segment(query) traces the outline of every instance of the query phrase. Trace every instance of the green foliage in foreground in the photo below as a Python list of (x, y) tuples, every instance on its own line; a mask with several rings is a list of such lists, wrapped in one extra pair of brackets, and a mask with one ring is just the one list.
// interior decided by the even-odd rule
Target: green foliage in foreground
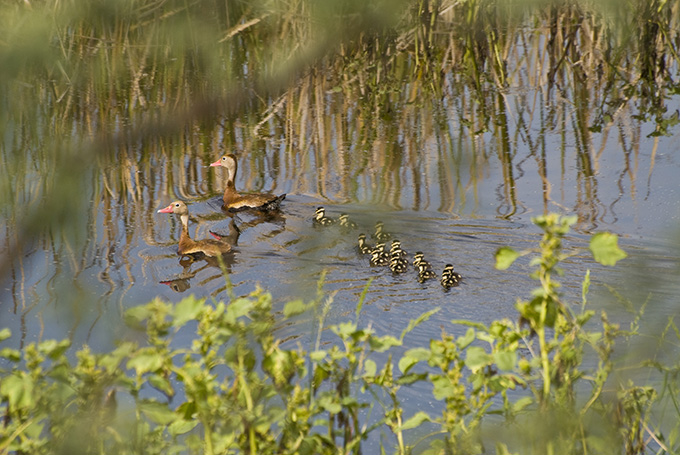
[[(146, 344), (125, 342), (109, 353), (95, 354), (85, 346), (69, 359), (69, 341), (48, 341), (28, 345), (22, 352), (5, 347), (0, 353), (12, 370), (2, 370), (1, 397), (0, 453), (68, 454), (189, 453), (312, 454), (361, 453), (364, 440), (381, 441), (384, 452), (437, 454), (450, 453), (480, 453), (495, 446), (497, 453), (644, 453), (647, 449), (643, 435), (651, 423), (650, 409), (657, 396), (655, 389), (632, 384), (613, 384), (610, 377), (615, 339), (624, 334), (601, 313), (598, 328), (585, 328), (595, 313), (585, 308), (590, 274), (583, 281), (583, 300), (577, 312), (561, 299), (554, 276), (565, 256), (561, 241), (575, 219), (549, 215), (533, 220), (545, 232), (538, 249), (519, 252), (504, 247), (497, 252), (497, 266), (504, 269), (521, 256), (532, 255), (533, 277), (540, 283), (528, 301), (518, 301), (519, 322), (500, 320), (488, 325), (454, 320), (469, 327), (464, 335), (455, 338), (445, 331), (428, 345), (402, 351), (404, 335), (433, 314), (434, 310), (411, 322), (400, 336), (380, 336), (359, 325), (360, 301), (355, 320), (328, 327), (338, 341), (321, 349), (320, 340), (325, 311), (332, 302), (320, 292), (316, 302), (288, 302), (285, 317), (314, 312), (319, 323), (316, 345), (307, 351), (301, 347), (284, 349), (273, 335), (274, 320), (270, 295), (260, 290), (226, 304), (188, 298), (174, 305), (157, 300), (126, 312), (126, 323), (146, 330)], [(422, 400), (440, 402), (440, 416), (422, 411), (406, 416), (400, 402), (400, 389), (425, 382), (432, 394)], [(595, 258), (606, 264), (625, 257), (612, 236), (599, 234), (589, 244)], [(195, 329), (191, 346), (175, 347), (174, 338)], [(598, 361), (584, 363), (584, 357), (595, 354)], [(1, 340), (11, 337), (7, 329), (0, 332)]]

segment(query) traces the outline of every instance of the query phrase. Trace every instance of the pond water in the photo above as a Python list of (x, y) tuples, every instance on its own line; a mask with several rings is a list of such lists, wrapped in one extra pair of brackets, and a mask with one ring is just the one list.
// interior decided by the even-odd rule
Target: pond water
[[(665, 239), (677, 224), (680, 208), (677, 180), (680, 164), (675, 153), (680, 135), (649, 139), (638, 133), (634, 152), (629, 153), (619, 140), (593, 133), (593, 166), (598, 172), (585, 178), (577, 153), (558, 131), (550, 135), (536, 127), (525, 128), (544, 136), (545, 146), (542, 158), (529, 145), (530, 137), (514, 140), (510, 162), (500, 152), (491, 132), (472, 137), (454, 134), (458, 113), (449, 111), (448, 145), (442, 145), (441, 134), (431, 129), (414, 142), (401, 132), (380, 134), (371, 149), (363, 150), (351, 138), (341, 141), (331, 127), (325, 147), (312, 140), (293, 151), (282, 136), (255, 146), (243, 138), (235, 144), (241, 165), (236, 187), (288, 194), (278, 215), (266, 218), (245, 212), (230, 215), (219, 209), (225, 171), (207, 166), (227, 150), (220, 138), (227, 136), (221, 128), (210, 130), (211, 142), (202, 134), (187, 134), (182, 143), (148, 144), (120, 155), (119, 162), (99, 164), (81, 182), (89, 196), (84, 218), (75, 221), (86, 238), (70, 239), (68, 234), (47, 236), (20, 260), (2, 287), (3, 323), (19, 335), (18, 342), (65, 336), (103, 348), (126, 333), (120, 318), (125, 309), (158, 297), (175, 302), (189, 294), (220, 300), (227, 299), (225, 281), (216, 262), (190, 261), (176, 256), (180, 220), (156, 211), (178, 197), (190, 204), (190, 234), (197, 239), (209, 237), (209, 230), (228, 234), (235, 224), (241, 231), (235, 253), (228, 258), (229, 277), (238, 295), (248, 294), (259, 285), (272, 293), (279, 309), (291, 298), (314, 299), (319, 278), (325, 272), (324, 290), (334, 297), (327, 324), (353, 318), (358, 299), (368, 280), (372, 279), (360, 319), (379, 333), (400, 334), (410, 320), (436, 306), (440, 311), (410, 335), (409, 344), (423, 345), (443, 328), (456, 331), (448, 322), (459, 318), (487, 323), (499, 317), (515, 318), (514, 304), (534, 287), (526, 260), (503, 272), (494, 269), (493, 253), (504, 244), (518, 249), (536, 246), (541, 235), (529, 219), (548, 210), (579, 215), (579, 222), (565, 245), (584, 251), (570, 259), (563, 282), (567, 298), (579, 302), (580, 282), (587, 269), (593, 269), (593, 280), (626, 287), (638, 258), (654, 256), (654, 277), (669, 276), (664, 294), (672, 297), (677, 254), (673, 253), (674, 241)], [(360, 231), (370, 236), (378, 219), (409, 254), (422, 250), (438, 274), (449, 261), (465, 277), (460, 287), (444, 290), (436, 280), (420, 284), (414, 270), (395, 276), (385, 267), (370, 267), (368, 259), (355, 251)], [(586, 253), (588, 233), (606, 229), (622, 235), (621, 244), (632, 256), (614, 271), (608, 271), (592, 262)], [(317, 206), (324, 206), (331, 218), (347, 212), (359, 227), (354, 231), (313, 227), (312, 219)], [(310, 341), (312, 325), (301, 323), (278, 327), (280, 338)], [(328, 96), (329, 109), (342, 115), (333, 95)], [(663, 314), (668, 310), (662, 299), (657, 305)], [(5, 238), (12, 237), (10, 224), (4, 228)], [(653, 126), (642, 123), (639, 131), (653, 130)], [(398, 127), (390, 124), (379, 128), (389, 132)], [(413, 113), (404, 109), (401, 120)]]
[[(516, 319), (515, 301), (529, 298), (536, 283), (530, 279), (529, 257), (521, 258), (506, 272), (494, 269), (494, 252), (503, 245), (518, 249), (537, 247), (541, 234), (530, 218), (549, 212), (579, 216), (564, 248), (575, 254), (565, 261), (561, 287), (567, 301), (579, 304), (582, 278), (591, 270), (590, 306), (610, 310), (612, 319), (627, 323), (632, 317), (629, 311), (647, 303), (643, 328), (653, 333), (677, 308), (680, 266), (677, 232), (680, 222), (680, 132), (676, 127), (655, 136), (659, 124), (638, 113), (640, 98), (616, 99), (606, 121), (600, 122), (607, 98), (602, 80), (574, 77), (572, 65), (560, 75), (547, 66), (543, 46), (547, 39), (538, 32), (532, 46), (523, 41), (507, 52), (508, 66), (503, 87), (487, 84), (482, 90), (458, 74), (456, 63), (443, 65), (436, 90), (425, 89), (411, 57), (402, 57), (403, 75), (389, 79), (392, 85), (373, 97), (358, 76), (347, 81), (343, 75), (308, 74), (278, 98), (267, 99), (262, 112), (241, 112), (187, 125), (179, 131), (117, 142), (110, 154), (67, 143), (51, 127), (58, 100), (32, 125), (9, 122), (4, 130), (0, 167), (7, 171), (0, 187), (8, 190), (3, 209), (0, 309), (3, 324), (15, 335), (7, 343), (20, 347), (37, 340), (70, 337), (76, 346), (86, 343), (96, 351), (109, 349), (119, 340), (138, 336), (122, 323), (125, 310), (158, 297), (174, 303), (191, 294), (217, 301), (228, 300), (227, 283), (215, 261), (181, 259), (176, 253), (181, 222), (174, 216), (156, 212), (178, 198), (189, 204), (189, 232), (194, 239), (209, 238), (209, 230), (223, 234), (240, 231), (235, 251), (225, 260), (235, 295), (247, 295), (259, 286), (271, 292), (278, 318), (275, 333), (287, 347), (315, 342), (315, 324), (306, 316), (284, 322), (281, 310), (292, 299), (315, 300), (321, 277), (325, 296), (332, 301), (325, 326), (353, 319), (361, 293), (370, 282), (358, 321), (380, 334), (400, 335), (411, 320), (436, 307), (439, 311), (408, 334), (401, 350), (426, 345), (443, 331), (458, 334), (466, 330), (452, 319), (487, 323), (500, 318)], [(439, 275), (448, 262), (464, 277), (460, 286), (445, 291), (436, 279), (420, 284), (413, 269), (397, 276), (384, 267), (373, 267), (356, 249), (359, 233), (372, 234), (379, 220), (410, 255), (421, 250)], [(279, 213), (266, 217), (247, 212), (227, 214), (219, 208), (227, 172), (208, 166), (224, 153), (238, 154), (237, 189), (288, 194)], [(154, 113), (146, 110), (127, 117), (108, 118), (97, 109), (85, 109), (65, 122), (74, 142), (121, 130)], [(604, 230), (616, 233), (630, 257), (609, 270), (594, 262), (587, 251), (589, 235)], [(22, 217), (52, 193), (59, 192), (58, 207), (45, 209), (45, 228), (22, 225)], [(312, 218), (320, 205), (333, 219), (346, 212), (358, 225), (357, 230), (313, 226)], [(402, 402), (408, 412), (428, 406), (422, 401), (424, 383), (403, 390)], [(666, 113), (679, 112), (678, 88), (659, 95)], [(64, 157), (86, 163), (75, 173), (61, 161)], [(334, 336), (325, 330), (322, 343), (333, 342)], [(677, 73), (677, 64), (668, 59), (668, 70)], [(29, 241), (16, 241), (29, 230)], [(58, 143), (53, 151), (42, 141)]]

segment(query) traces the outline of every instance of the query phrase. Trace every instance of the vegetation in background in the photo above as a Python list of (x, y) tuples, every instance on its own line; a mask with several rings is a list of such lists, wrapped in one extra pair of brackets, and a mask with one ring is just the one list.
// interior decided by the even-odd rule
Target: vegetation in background
[[(402, 346), (405, 334), (438, 310), (410, 322), (399, 337), (379, 336), (360, 324), (361, 300), (354, 320), (324, 328), (325, 311), (333, 299), (324, 296), (321, 286), (314, 302), (291, 301), (284, 307), (285, 318), (313, 310), (318, 322), (316, 331), (331, 330), (337, 337), (334, 344), (284, 349), (272, 334), (275, 324), (269, 295), (261, 289), (246, 297), (231, 296), (228, 304), (189, 297), (174, 305), (158, 300), (126, 311), (126, 322), (145, 331), (144, 343), (125, 341), (110, 353), (93, 353), (85, 346), (69, 357), (70, 342), (49, 340), (30, 344), (21, 352), (5, 347), (0, 354), (11, 368), (3, 370), (0, 391), (4, 418), (0, 433), (0, 452), (31, 453), (264, 453), (364, 453), (366, 441), (374, 433), (382, 434), (380, 453), (481, 453), (495, 446), (497, 453), (648, 453), (648, 436), (654, 437), (653, 451), (677, 452), (680, 442), (671, 434), (664, 434), (650, 412), (659, 392), (653, 386), (618, 382), (612, 374), (616, 367), (612, 354), (617, 338), (635, 336), (635, 326), (624, 332), (601, 312), (599, 325), (591, 322), (595, 312), (586, 304), (590, 275), (584, 277), (581, 305), (562, 300), (556, 275), (567, 256), (560, 242), (576, 219), (549, 214), (533, 220), (545, 233), (537, 249), (517, 252), (505, 246), (496, 253), (497, 267), (505, 269), (522, 255), (532, 255), (533, 278), (539, 283), (530, 300), (518, 300), (519, 321), (499, 320), (487, 326), (470, 321), (451, 321), (469, 326), (464, 336), (452, 337), (444, 326), (440, 338), (378, 364), (371, 353), (388, 352)], [(398, 391), (421, 382), (431, 384), (431, 398), (442, 404), (440, 416), (421, 411), (404, 416)], [(597, 262), (613, 265), (626, 256), (610, 233), (593, 235), (589, 247)], [(174, 348), (173, 338), (193, 332), (191, 347)], [(501, 418), (500, 431), (490, 431)], [(11, 335), (5, 328), (3, 340)]]

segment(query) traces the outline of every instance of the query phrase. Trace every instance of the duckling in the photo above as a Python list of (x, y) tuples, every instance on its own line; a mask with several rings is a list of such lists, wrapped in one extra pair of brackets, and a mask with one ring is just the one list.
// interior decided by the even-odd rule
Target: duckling
[(359, 235), (358, 240), (358, 249), (361, 254), (369, 254), (372, 252), (373, 248), (366, 243), (366, 235), (362, 233), (362, 234)]
[(403, 250), (398, 249), (391, 252), (391, 256), (389, 266), (391, 270), (395, 273), (403, 273), (407, 271), (408, 267), (408, 262), (403, 256)]
[(393, 256), (390, 260), (389, 266), (393, 273), (402, 273), (406, 272), (408, 267), (408, 263), (403, 259), (399, 257), (395, 256)]
[(432, 269), (430, 264), (426, 260), (422, 260), (419, 264), (418, 282), (422, 283), (426, 280), (436, 278), (436, 274)]
[(378, 221), (375, 226), (375, 232), (372, 236), (378, 241), (384, 241), (388, 240), (391, 236), (391, 235), (383, 230), (384, 229), (384, 225), (382, 221)]
[(390, 252), (390, 255), (392, 255), (396, 252), (399, 252), (399, 257), (404, 258), (406, 258), (405, 257), (407, 253), (402, 248), (401, 250), (401, 245), (400, 241), (396, 239), (392, 241)]
[(349, 215), (345, 213), (341, 213), (338, 219), (339, 226), (345, 229), (350, 230), (355, 229), (357, 228), (357, 224), (353, 221), (349, 219)]
[(424, 260), (424, 253), (421, 251), (417, 251), (414, 256), (413, 262), (413, 266), (417, 269), (418, 269), (420, 262)]
[(389, 257), (388, 253), (384, 251), (384, 243), (379, 243), (371, 252), (371, 257), (370, 261), (369, 261), (371, 265), (383, 266), (389, 264)]
[(316, 210), (314, 219), (313, 221), (314, 225), (321, 226), (328, 226), (334, 224), (335, 221), (329, 217), (326, 216), (324, 207), (318, 207)]
[(455, 272), (452, 264), (446, 264), (441, 276), (441, 283), (443, 287), (447, 289), (454, 286), (458, 286), (461, 278), (461, 275)]

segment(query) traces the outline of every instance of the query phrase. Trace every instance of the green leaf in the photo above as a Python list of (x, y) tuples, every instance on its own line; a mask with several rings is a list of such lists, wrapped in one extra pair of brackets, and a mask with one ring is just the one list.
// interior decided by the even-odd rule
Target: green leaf
[(342, 409), (342, 407), (335, 396), (328, 394), (330, 393), (325, 393), (318, 398), (317, 404), (323, 409), (333, 414), (339, 413)]
[(174, 320), (172, 325), (175, 327), (181, 327), (189, 321), (192, 320), (197, 319), (204, 306), (204, 299), (197, 299), (192, 295), (180, 301), (174, 308), (173, 313)]
[(34, 384), (32, 379), (26, 372), (16, 372), (3, 378), (2, 382), (0, 382), (0, 395), (9, 401), (9, 409), (13, 412), (20, 409), (29, 409), (33, 407), (35, 403), (35, 398), (33, 393), (34, 389)]
[(460, 350), (467, 348), (476, 338), (476, 332), (471, 326), (466, 332), (464, 336), (457, 338), (456, 343)]
[(168, 408), (168, 405), (154, 400), (141, 400), (138, 405), (140, 411), (153, 422), (160, 425), (167, 425), (177, 420), (178, 418), (177, 414)]
[(505, 270), (521, 255), (510, 247), (502, 247), (497, 250), (495, 254), (496, 262), (495, 268), (499, 270)]
[(512, 411), (516, 413), (521, 411), (533, 403), (533, 399), (530, 397), (522, 397), (524, 398), (520, 398), (512, 404)]
[(197, 426), (199, 422), (199, 419), (191, 420), (177, 419), (171, 423), (168, 427), (168, 431), (171, 436), (176, 436), (187, 433)]
[(377, 369), (376, 363), (372, 360), (371, 359), (367, 359), (364, 363), (364, 376), (368, 376), (371, 377), (375, 376)]
[(431, 421), (430, 417), (426, 412), (420, 411), (405, 421), (398, 430), (406, 430), (418, 427), (424, 422)]
[(431, 354), (430, 349), (420, 348), (413, 348), (406, 351), (399, 361), (398, 366), (399, 370), (404, 374), (408, 372), (412, 366), (418, 363), (418, 362), (428, 360)]
[(302, 300), (298, 299), (289, 302), (285, 304), (283, 312), (285, 317), (287, 318), (301, 314), (308, 310), (308, 306)]
[(151, 374), (148, 379), (150, 385), (166, 394), (168, 396), (174, 396), (174, 391), (171, 383), (166, 377), (156, 374)]
[(433, 376), (432, 379), (433, 390), (432, 393), (436, 400), (444, 400), (455, 396), (460, 393), (456, 388), (449, 378), (445, 376)]
[(396, 384), (401, 385), (409, 385), (414, 383), (418, 381), (422, 381), (427, 380), (427, 373), (409, 373), (411, 374), (406, 374), (400, 377), (396, 380)]
[(11, 337), (11, 330), (8, 328), (4, 328), (0, 330), (0, 342), (5, 340)]
[(9, 360), (13, 362), (17, 362), (21, 360), (21, 352), (18, 350), (10, 348), (3, 348), (1, 349), (0, 350), (0, 358), (4, 358)]
[(48, 340), (41, 342), (38, 346), (38, 350), (52, 359), (55, 359), (62, 355), (71, 345), (70, 341), (67, 339), (60, 342), (58, 342), (55, 340)]
[(494, 359), (496, 364), (500, 370), (509, 371), (514, 370), (516, 364), (517, 358), (517, 353), (514, 351), (502, 351), (494, 353)]
[(473, 346), (467, 349), (466, 353), (466, 357), (465, 364), (470, 370), (474, 372), (478, 371), (482, 368), (492, 363), (492, 357), (484, 351), (483, 347)]
[(127, 325), (134, 328), (143, 328), (142, 322), (147, 319), (148, 319), (151, 314), (151, 310), (149, 305), (143, 305), (141, 306), (133, 307), (126, 310), (124, 314), (124, 320)]
[(369, 337), (369, 343), (372, 349), (377, 352), (383, 352), (389, 349), (394, 346), (401, 346), (401, 341), (390, 335), (386, 335), (381, 337)]
[(317, 362), (321, 361), (326, 357), (327, 353), (327, 351), (323, 350), (317, 350), (319, 351), (314, 351), (309, 354), (309, 358), (313, 361)]
[(602, 265), (611, 266), (615, 265), (618, 261), (627, 257), (626, 253), (618, 247), (618, 236), (608, 232), (601, 232), (591, 237), (589, 248), (593, 255), (594, 259)]
[(154, 352), (145, 354), (140, 354), (130, 359), (127, 363), (127, 368), (131, 369), (135, 369), (138, 375), (154, 371), (160, 369), (163, 364), (163, 357), (157, 353)]
[(422, 314), (414, 320), (410, 320), (408, 326), (404, 330), (401, 335), (400, 339), (403, 340), (406, 334), (413, 330), (417, 326), (421, 323), (428, 320), (431, 316), (437, 313), (441, 308), (436, 308)]

